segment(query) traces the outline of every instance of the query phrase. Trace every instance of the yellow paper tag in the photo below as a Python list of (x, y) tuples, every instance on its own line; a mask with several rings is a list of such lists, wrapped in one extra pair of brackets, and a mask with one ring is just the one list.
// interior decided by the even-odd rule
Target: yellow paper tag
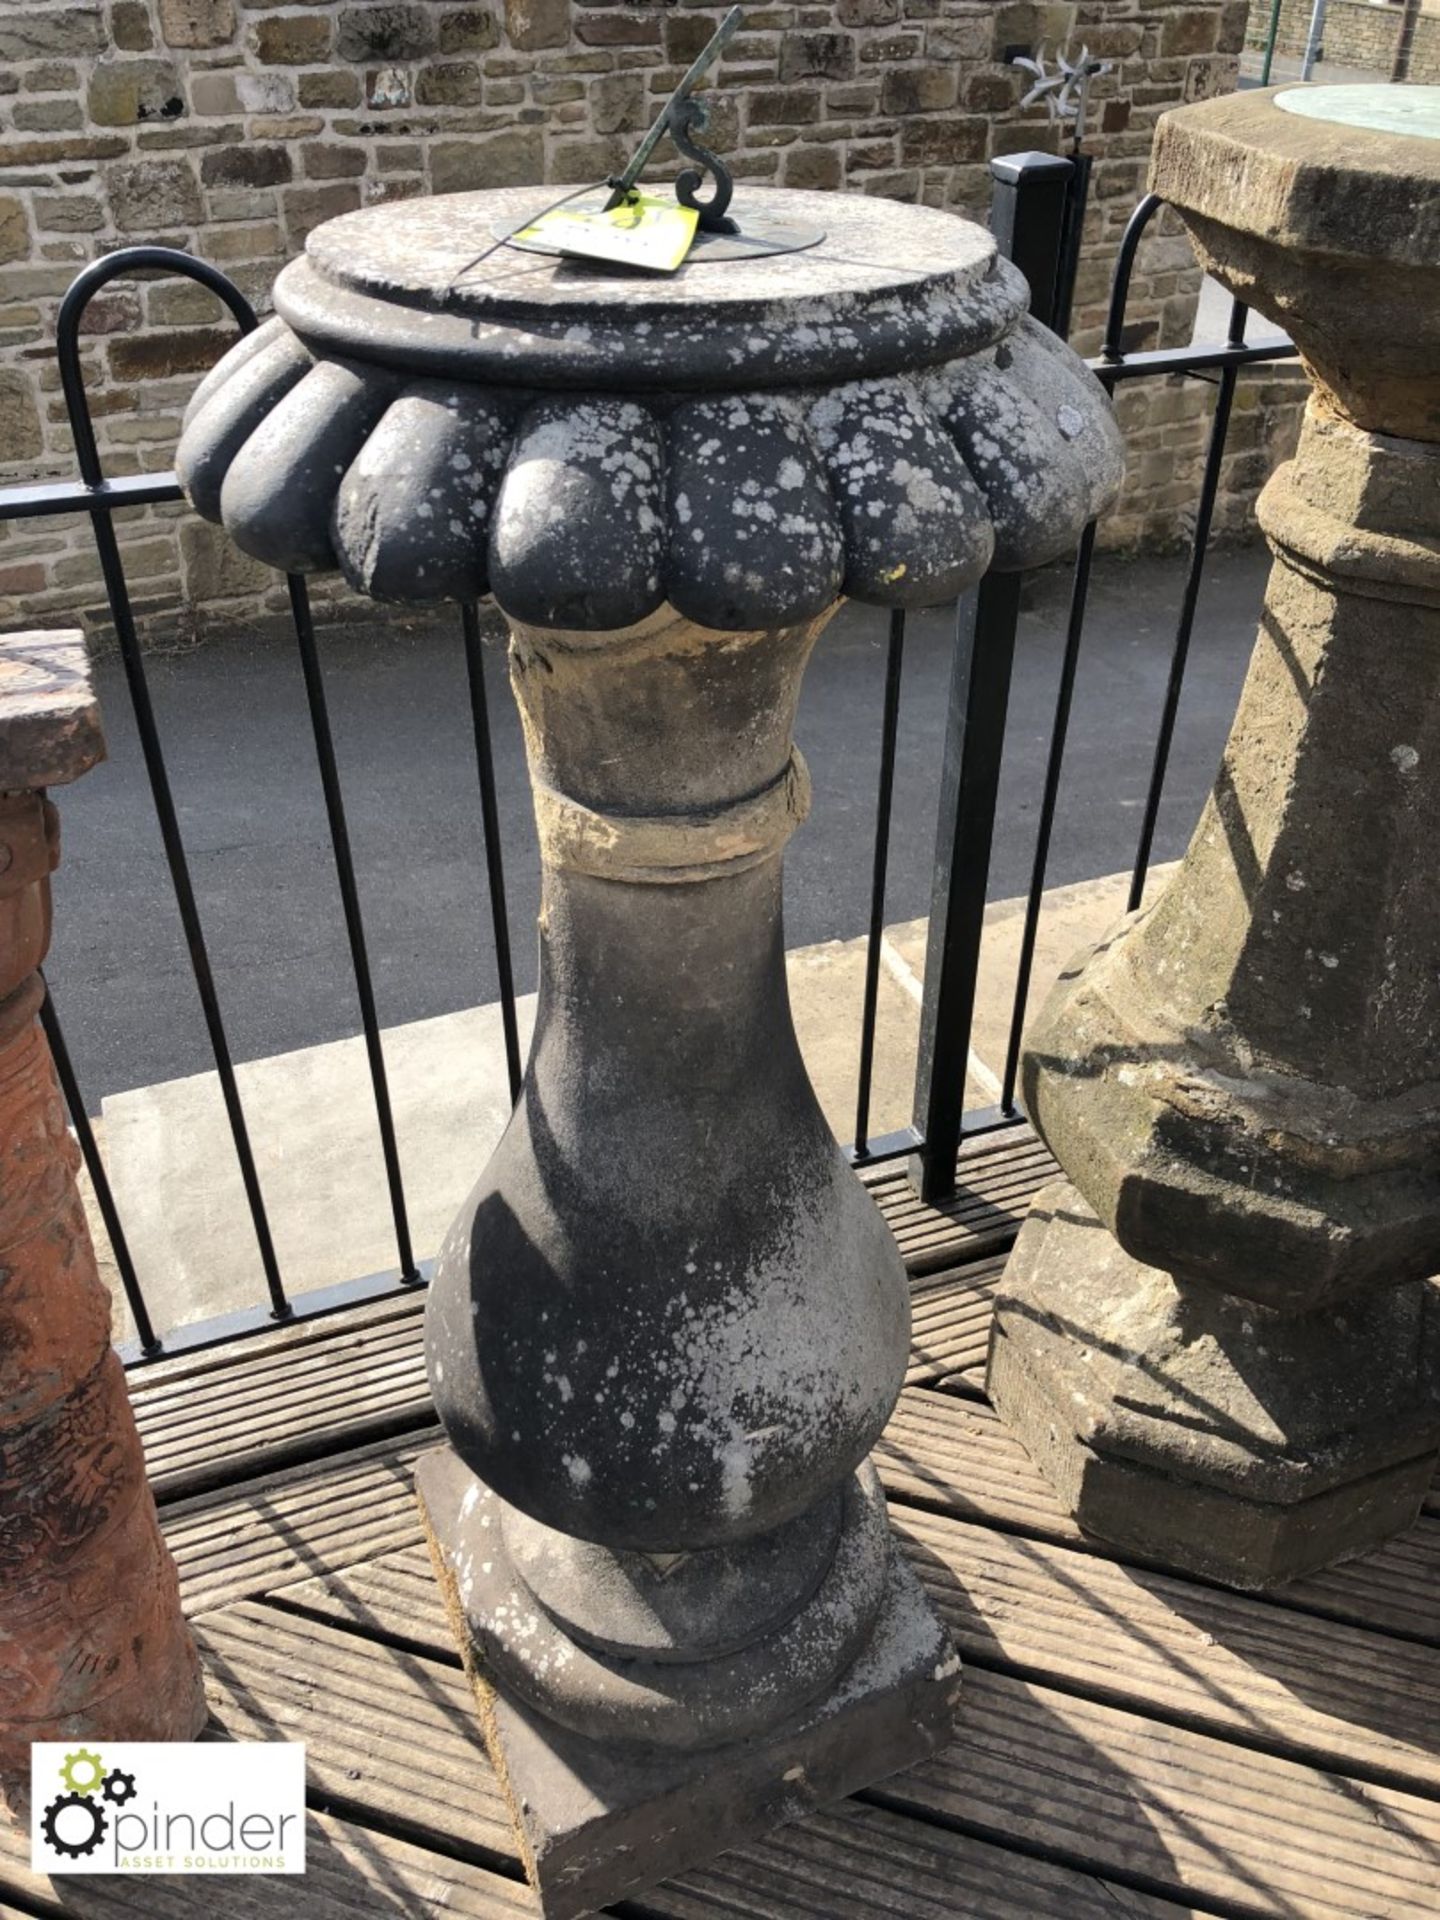
[(513, 237), (518, 241), (537, 240), (570, 256), (600, 260), (654, 272), (674, 272), (683, 262), (693, 241), (698, 222), (698, 212), (675, 201), (642, 194), (609, 212), (566, 206), (550, 210)]

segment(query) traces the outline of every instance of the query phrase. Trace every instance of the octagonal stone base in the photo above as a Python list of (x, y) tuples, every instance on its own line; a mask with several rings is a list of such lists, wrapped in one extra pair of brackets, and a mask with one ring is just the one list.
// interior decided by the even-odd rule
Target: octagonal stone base
[[(1062, 1168), (1136, 1260), (1273, 1311), (1299, 1316), (1362, 1298), (1376, 1288), (1426, 1278), (1434, 1268), (1440, 1197), (1440, 1098), (1430, 1077), (1394, 1092), (1355, 1093), (1349, 1086), (1259, 1066), (1250, 1043), (1223, 1018), (1221, 985), (1236, 1001), (1258, 990), (1225, 968), (1171, 1005), (1165, 997), (1206, 940), (1243, 955), (1254, 944), (1261, 958), (1244, 963), (1257, 975), (1292, 981), (1291, 955), (1272, 961), (1266, 948), (1278, 916), (1269, 892), (1253, 901), (1225, 896), (1213, 863), (1219, 833), (1211, 798), (1184, 864), (1153, 905), (1120, 921), (1096, 947), (1071, 959), (1025, 1039), (1024, 1108)], [(1376, 836), (1355, 831), (1345, 859), (1358, 868)], [(1328, 881), (1331, 897), (1342, 898), (1349, 872)], [(1425, 1060), (1428, 1039), (1413, 1049)]]
[[(441, 1591), (477, 1697), (482, 1734), (510, 1809), (526, 1870), (546, 1920), (573, 1920), (926, 1758), (950, 1739), (960, 1687), (960, 1661), (913, 1573), (887, 1535), (885, 1589), (868, 1641), (823, 1697), (752, 1738), (691, 1752), (588, 1739), (496, 1688), (460, 1591), (461, 1569), (474, 1564), (474, 1515), (490, 1496), (455, 1454), (440, 1448), (417, 1467), (417, 1491)], [(526, 1592), (522, 1605), (532, 1610), (539, 1604)]]
[(1186, 1286), (1126, 1255), (1074, 1188), (1061, 1181), (1037, 1196), (997, 1295), (987, 1382), (990, 1398), (1082, 1528), (1128, 1552), (1247, 1590), (1264, 1590), (1376, 1545), (1414, 1521), (1434, 1472), (1440, 1440), (1440, 1287), (1424, 1281), (1340, 1308), (1300, 1315), (1278, 1313), (1203, 1286)]

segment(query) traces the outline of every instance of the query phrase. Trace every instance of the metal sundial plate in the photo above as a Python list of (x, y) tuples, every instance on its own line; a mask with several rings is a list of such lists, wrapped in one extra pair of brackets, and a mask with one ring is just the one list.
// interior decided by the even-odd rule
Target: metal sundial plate
[[(754, 209), (740, 216), (741, 232), (732, 234), (698, 231), (684, 265), (700, 265), (804, 251), (820, 244), (826, 238), (825, 229), (806, 227)], [(555, 257), (564, 257), (559, 246), (539, 238), (521, 238), (511, 220), (498, 220), (491, 226), (492, 235), (515, 249)], [(609, 194), (601, 191), (564, 204), (571, 210), (579, 212), (602, 212)]]
[(1388, 83), (1296, 87), (1275, 94), (1274, 106), (1291, 114), (1320, 121), (1380, 132), (1440, 140), (1440, 86)]
[(738, 220), (742, 230), (734, 234), (699, 232), (689, 258), (695, 265), (803, 251), (821, 244), (826, 236), (825, 230), (805, 227), (753, 211)]

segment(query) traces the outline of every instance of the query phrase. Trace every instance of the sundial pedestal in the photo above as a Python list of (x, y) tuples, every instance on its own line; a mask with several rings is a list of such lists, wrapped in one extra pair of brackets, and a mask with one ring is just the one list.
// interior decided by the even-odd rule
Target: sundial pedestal
[(825, 1126), (796, 1044), (785, 984), (780, 855), (811, 799), (792, 725), (806, 658), (844, 596), (887, 607), (933, 605), (972, 586), (989, 564), (1018, 568), (1062, 553), (1119, 485), (1119, 441), (1102, 392), (1074, 356), (1026, 317), (1028, 291), (983, 230), (944, 214), (848, 196), (746, 190), (741, 221), (824, 230), (812, 249), (735, 261), (695, 256), (670, 280), (628, 278), (501, 247), (491, 239), (553, 198), (540, 188), (370, 209), (320, 227), (276, 285), (276, 323), (233, 353), (194, 401), (176, 463), (193, 501), (260, 559), (305, 571), (339, 566), (358, 590), (413, 605), (492, 593), (508, 620), (543, 862), (539, 1008), (531, 1057), (514, 1118), (441, 1248), (428, 1309), (429, 1376), (448, 1443), (416, 1476), (435, 1561), (531, 1878), (551, 1919), (581, 1913), (923, 1757), (949, 1737), (960, 1677), (949, 1639), (892, 1539), (869, 1454), (897, 1398), (908, 1357), (908, 1282), (892, 1237)]
[(1440, 831), (1440, 375), (1440, 88), (1404, 105), (1406, 133), (1356, 114), (1355, 88), (1241, 95), (1178, 111), (1160, 121), (1151, 183), (1186, 220), (1205, 266), (1233, 291), (1291, 331), (1315, 384), (1296, 453), (1261, 494), (1259, 517), (1275, 556), (1253, 659), (1218, 778), (1180, 869), (1158, 899), (1070, 966), (1028, 1038), (1023, 1074), (1026, 1109), (1068, 1178), (1036, 1198), (998, 1295), (988, 1375), (989, 1394), (1083, 1528), (1137, 1555), (1245, 1588), (1266, 1589), (1373, 1546), (1417, 1517), (1440, 1444), (1440, 1052), (1440, 908), (1431, 878)]

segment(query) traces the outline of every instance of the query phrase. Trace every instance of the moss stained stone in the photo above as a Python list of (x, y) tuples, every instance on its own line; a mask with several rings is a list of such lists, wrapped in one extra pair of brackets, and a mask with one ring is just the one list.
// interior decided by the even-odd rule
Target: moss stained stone
[(989, 1391), (1085, 1527), (1131, 1550), (1244, 1587), (1268, 1587), (1374, 1545), (1416, 1516), (1440, 1443), (1440, 1080), (1439, 907), (1426, 875), (1440, 834), (1440, 275), (1414, 213), (1440, 204), (1440, 140), (1328, 124), (1277, 108), (1274, 95), (1253, 93), (1182, 110), (1162, 121), (1152, 182), (1192, 229), (1212, 271), (1237, 295), (1291, 329), (1315, 383), (1296, 454), (1267, 484), (1258, 511), (1275, 557), (1252, 661), (1218, 777), (1181, 867), (1159, 898), (1071, 966), (1028, 1037), (1023, 1073), (1026, 1107), (1072, 1184), (1036, 1202), (997, 1300)]

